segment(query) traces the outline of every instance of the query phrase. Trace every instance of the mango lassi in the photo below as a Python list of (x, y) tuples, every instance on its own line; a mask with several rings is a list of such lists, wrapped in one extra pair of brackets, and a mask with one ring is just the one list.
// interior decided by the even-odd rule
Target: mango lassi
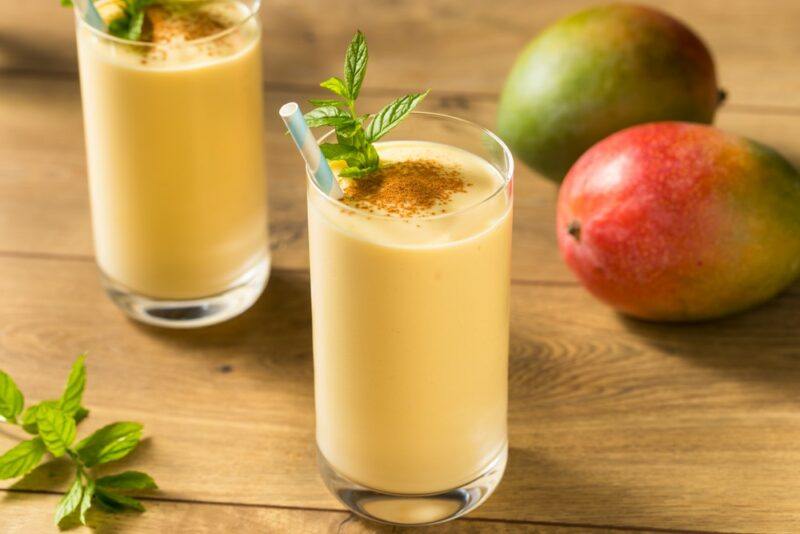
[[(77, 35), (95, 246), (98, 264), (115, 297), (124, 296), (123, 307), (142, 320), (164, 324), (188, 325), (207, 324), (235, 315), (250, 305), (263, 288), (269, 271), (266, 190), (263, 163), (263, 133), (260, 25), (249, 4), (235, 0), (156, 5), (147, 9), (142, 42), (124, 41), (89, 27), (78, 8)], [(220, 297), (246, 286), (247, 292), (228, 303)], [(181, 302), (191, 302), (186, 317), (181, 317)], [(146, 304), (133, 309), (129, 303), (138, 299)]]
[[(396, 523), (429, 523), (461, 515), (478, 504), (472, 501), (462, 509), (446, 501), (435, 503), (410, 496), (432, 495), (463, 487), (492, 470), (495, 485), (503, 471), (507, 447), (506, 429), (511, 227), (511, 178), (481, 156), (448, 144), (406, 140), (375, 143), (383, 167), (398, 175), (379, 183), (341, 180), (346, 198), (335, 202), (309, 182), (308, 204), (318, 449), (329, 486), (354, 510), (371, 518)], [(348, 501), (342, 483), (373, 493), (368, 507)], [(383, 502), (374, 496), (409, 496)]]

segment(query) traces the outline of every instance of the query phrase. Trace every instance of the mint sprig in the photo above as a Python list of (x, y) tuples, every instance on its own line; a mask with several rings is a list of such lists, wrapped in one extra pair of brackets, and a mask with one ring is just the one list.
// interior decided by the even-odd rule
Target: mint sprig
[(427, 90), (425, 93), (407, 95), (398, 99), (386, 106), (377, 113), (366, 129), (366, 135), (370, 142), (376, 141), (385, 135), (407, 117), (408, 115), (427, 94)]
[[(110, 34), (120, 38), (133, 41), (137, 41), (141, 39), (145, 16), (145, 9), (156, 2), (158, 0), (125, 0), (123, 7), (122, 5), (123, 16), (115, 19), (109, 22), (107, 29)], [(87, 9), (98, 13), (94, 5), (94, 0), (87, 0)], [(61, 5), (67, 7), (72, 7), (73, 3), (72, 0), (61, 0)]]
[(126, 0), (123, 10), (124, 16), (111, 21), (108, 26), (108, 31), (113, 35), (125, 39), (133, 41), (137, 41), (141, 39), (146, 7), (153, 4), (156, 0)]
[(344, 70), (348, 97), (354, 101), (358, 98), (361, 86), (365, 77), (368, 59), (368, 48), (364, 34), (359, 29), (349, 45), (346, 55)]
[(24, 409), (24, 397), (15, 383), (7, 373), (0, 371), (0, 420), (19, 426), (35, 437), (21, 442), (0, 456), (0, 480), (25, 476), (37, 466), (48, 451), (53, 457), (66, 457), (72, 461), (75, 471), (75, 479), (57, 505), (54, 522), (62, 528), (78, 522), (85, 524), (87, 511), (96, 505), (110, 512), (129, 510), (144, 511), (142, 504), (125, 491), (158, 489), (156, 483), (149, 475), (136, 471), (126, 471), (118, 474), (95, 478), (90, 468), (123, 458), (132, 452), (141, 441), (142, 425), (134, 422), (120, 422), (107, 425), (75, 444), (78, 424), (90, 413), (82, 405), (82, 398), (86, 383), (85, 355), (80, 355), (74, 364), (62, 396), (58, 399), (43, 401)]
[(339, 98), (327, 99), (311, 99), (310, 103), (317, 107), (304, 115), (310, 128), (326, 126), (334, 128), (336, 136), (336, 143), (323, 143), (320, 147), (327, 160), (342, 160), (348, 165), (338, 174), (343, 177), (360, 178), (378, 169), (380, 164), (379, 156), (373, 144), (401, 122), (424, 99), (428, 92), (405, 95), (389, 104), (374, 115), (360, 115), (356, 112), (355, 104), (360, 92), (366, 73), (369, 54), (366, 40), (362, 31), (357, 31), (347, 50), (344, 65), (344, 78), (332, 77), (322, 82), (320, 86), (334, 93)]

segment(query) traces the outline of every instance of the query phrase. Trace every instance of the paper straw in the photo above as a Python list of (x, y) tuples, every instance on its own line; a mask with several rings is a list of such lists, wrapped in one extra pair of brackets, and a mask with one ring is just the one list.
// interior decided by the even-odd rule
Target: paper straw
[(344, 194), (317, 142), (311, 133), (297, 103), (289, 102), (280, 107), (279, 114), (286, 125), (295, 143), (320, 189), (334, 199), (342, 199)]
[(106, 27), (104, 22), (102, 18), (98, 12), (94, 4), (94, 0), (86, 0), (87, 6), (85, 15), (85, 19), (88, 24), (96, 29), (101, 31), (105, 31)]

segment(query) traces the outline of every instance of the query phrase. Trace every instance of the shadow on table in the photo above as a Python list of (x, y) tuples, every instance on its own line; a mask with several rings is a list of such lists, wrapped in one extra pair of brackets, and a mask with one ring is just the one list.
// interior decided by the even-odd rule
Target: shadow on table
[[(509, 451), (508, 465), (503, 480), (497, 490), (484, 507), (499, 515), (518, 515), (522, 510), (527, 519), (547, 522), (560, 521), (567, 523), (576, 521), (574, 510), (594, 511), (596, 515), (603, 513), (609, 517), (621, 518), (632, 512), (653, 506), (645, 499), (641, 499), (628, 488), (612, 484), (607, 480), (598, 478), (598, 474), (582, 470), (576, 470), (566, 462), (560, 461), (552, 456), (526, 449), (512, 446)], [(520, 510), (520, 499), (522, 495), (527, 504)], [(474, 514), (480, 516), (480, 510)]]
[(45, 488), (65, 488), (74, 480), (75, 474), (75, 464), (63, 457), (44, 462), (25, 476), (16, 482), (10, 487), (17, 490), (29, 490), (33, 491)]
[[(245, 354), (270, 367), (281, 367), (297, 365), (311, 365), (311, 332), (310, 291), (307, 272), (277, 269), (272, 272), (267, 288), (254, 306), (240, 316), (224, 323), (204, 328), (184, 330), (172, 330), (142, 324), (134, 321), (130, 321), (139, 331), (160, 341), (177, 347), (192, 354), (219, 353), (220, 349), (228, 350), (232, 356)], [(234, 364), (221, 364), (216, 369), (222, 374), (234, 371)]]
[(695, 323), (669, 324), (648, 322), (620, 316), (621, 322), (629, 332), (666, 355), (684, 358), (697, 365), (718, 370), (745, 382), (763, 383), (778, 388), (781, 393), (800, 402), (800, 305), (800, 284), (796, 284), (780, 296), (752, 310), (714, 321)]

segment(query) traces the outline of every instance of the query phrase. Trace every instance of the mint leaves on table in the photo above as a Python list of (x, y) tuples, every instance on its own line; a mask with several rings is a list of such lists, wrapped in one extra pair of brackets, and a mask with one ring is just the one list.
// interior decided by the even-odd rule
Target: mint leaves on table
[(348, 166), (338, 174), (343, 177), (360, 178), (378, 169), (380, 161), (373, 144), (401, 122), (424, 99), (428, 92), (409, 94), (399, 98), (386, 106), (374, 115), (360, 115), (356, 112), (355, 105), (365, 77), (368, 59), (368, 47), (363, 33), (359, 30), (350, 43), (346, 54), (344, 66), (344, 79), (333, 76), (319, 85), (335, 94), (337, 98), (309, 100), (316, 108), (304, 115), (309, 127), (329, 126), (335, 129), (337, 143), (322, 143), (321, 148), (327, 160), (344, 160)]
[(142, 424), (133, 422), (119, 422), (108, 425), (76, 443), (77, 425), (90, 414), (82, 405), (82, 398), (86, 383), (85, 355), (81, 355), (74, 364), (61, 397), (53, 400), (46, 400), (25, 408), (24, 396), (9, 375), (0, 370), (0, 421), (19, 426), (33, 437), (20, 443), (0, 456), (0, 479), (9, 479), (26, 475), (38, 465), (46, 453), (56, 458), (66, 456), (72, 461), (75, 471), (75, 479), (58, 504), (55, 515), (55, 524), (63, 528), (70, 518), (86, 525), (86, 513), (92, 506), (97, 505), (110, 513), (128, 510), (144, 511), (142, 503), (124, 493), (133, 490), (157, 489), (155, 481), (147, 474), (136, 471), (128, 471), (95, 479), (90, 468), (124, 458), (138, 446), (142, 433)]

